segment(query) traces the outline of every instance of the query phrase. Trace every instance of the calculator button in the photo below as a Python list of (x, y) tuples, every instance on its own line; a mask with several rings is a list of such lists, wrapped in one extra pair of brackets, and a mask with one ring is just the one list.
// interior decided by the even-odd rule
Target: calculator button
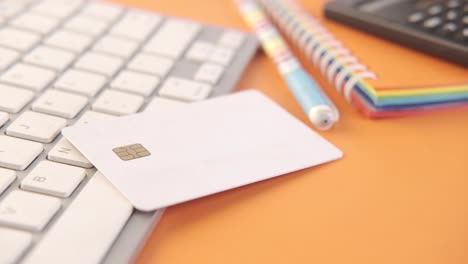
[(452, 10), (451, 9), (448, 13), (447, 11), (446, 18), (448, 20), (453, 21), (457, 19), (459, 15), (458, 14), (456, 11)]
[(443, 10), (443, 7), (440, 5), (435, 5), (431, 7), (426, 11), (431, 15), (436, 15), (440, 14)]
[(428, 19), (424, 22), (423, 26), (427, 29), (434, 29), (441, 25), (442, 23), (442, 19), (439, 17), (435, 17)]
[(446, 6), (449, 8), (456, 8), (460, 6), (461, 4), (459, 0), (449, 0), (448, 2), (447, 0)]
[(462, 23), (466, 26), (468, 26), (468, 15), (465, 15), (462, 19)]
[(418, 12), (411, 14), (408, 18), (408, 22), (411, 23), (418, 23), (422, 21), (425, 17), (424, 13), (420, 12)]
[(443, 35), (448, 35), (453, 33), (457, 31), (458, 28), (456, 24), (451, 22), (449, 23), (447, 23), (442, 27), (441, 32)]

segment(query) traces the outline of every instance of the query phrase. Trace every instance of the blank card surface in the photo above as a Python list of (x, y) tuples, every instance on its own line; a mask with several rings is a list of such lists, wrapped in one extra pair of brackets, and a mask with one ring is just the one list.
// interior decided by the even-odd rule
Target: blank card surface
[(62, 133), (71, 143), (91, 161), (138, 210), (150, 211), (292, 172), (335, 160), (342, 157), (342, 152), (268, 98), (259, 92), (251, 90), (196, 103), (188, 104), (167, 112), (149, 112), (102, 121), (85, 125), (65, 128)]

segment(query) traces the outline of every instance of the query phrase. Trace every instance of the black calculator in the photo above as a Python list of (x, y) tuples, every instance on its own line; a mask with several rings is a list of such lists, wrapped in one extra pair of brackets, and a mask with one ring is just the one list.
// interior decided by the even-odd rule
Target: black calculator
[(468, 67), (468, 0), (335, 0), (327, 3), (325, 7), (325, 16), (331, 19), (415, 49), (459, 64)]

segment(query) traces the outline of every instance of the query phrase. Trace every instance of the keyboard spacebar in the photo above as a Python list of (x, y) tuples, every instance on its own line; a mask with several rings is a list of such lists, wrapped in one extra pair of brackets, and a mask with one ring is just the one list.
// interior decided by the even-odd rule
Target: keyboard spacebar
[(131, 205), (107, 180), (101, 173), (97, 172), (78, 195), (72, 203), (40, 242), (32, 250), (23, 263), (35, 263), (61, 264), (65, 263), (69, 264), (74, 263), (80, 264), (87, 263), (99, 263), (104, 257), (132, 213), (133, 209)]

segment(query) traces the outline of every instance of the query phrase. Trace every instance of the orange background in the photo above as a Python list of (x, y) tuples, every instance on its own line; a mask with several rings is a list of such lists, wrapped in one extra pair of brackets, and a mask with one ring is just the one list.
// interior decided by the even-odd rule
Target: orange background
[[(323, 263), (396, 264), (468, 263), (468, 108), (395, 119), (367, 120), (336, 93), (328, 83), (309, 67), (341, 111), (342, 119), (331, 131), (320, 133), (344, 151), (345, 157), (339, 161), (197, 200), (169, 208), (155, 229), (138, 260), (138, 264), (175, 263)], [(147, 0), (119, 0), (119, 2), (155, 10), (161, 13), (192, 18), (209, 23), (248, 30), (231, 1), (208, 0), (187, 1), (179, 0), (154, 1)], [(239, 84), (239, 90), (254, 87), (264, 92), (297, 117), (308, 124), (306, 117), (290, 93), (270, 60), (260, 51)], [(323, 21), (337, 36), (349, 34), (361, 37), (359, 44), (347, 39), (352, 46), (365, 45), (374, 53), (380, 52), (382, 68), (393, 68), (388, 59), (395, 53), (421, 58), (426, 62), (434, 61), (440, 73), (451, 74), (454, 66), (356, 32), (329, 21)], [(323, 0), (308, 0), (305, 5), (311, 13), (319, 16)], [(397, 72), (384, 75), (386, 80), (398, 80)]]

